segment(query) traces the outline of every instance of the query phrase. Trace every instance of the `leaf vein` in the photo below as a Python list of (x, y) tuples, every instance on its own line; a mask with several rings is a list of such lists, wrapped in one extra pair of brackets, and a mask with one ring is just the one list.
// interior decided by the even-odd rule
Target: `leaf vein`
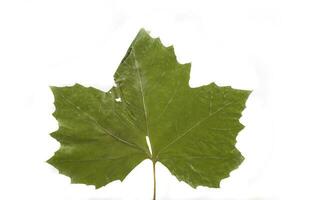
[(185, 131), (185, 132), (181, 134), (168, 144), (158, 152), (157, 157), (158, 159), (159, 154), (165, 151), (172, 145), (189, 133), (195, 128), (201, 124), (202, 123), (206, 121), (210, 118), (212, 117), (221, 111), (228, 106), (234, 103), (235, 102), (232, 102), (228, 103), (223, 106), (216, 111), (207, 116), (208, 117), (203, 118), (197, 122), (192, 126)]
[(145, 153), (147, 153), (144, 150), (135, 144), (129, 142), (123, 139), (118, 136), (115, 135), (107, 129), (102, 126), (102, 125), (98, 123), (99, 122), (88, 113), (85, 111), (84, 111), (70, 100), (65, 97), (66, 96), (60, 95), (63, 99), (66, 102), (70, 104), (73, 108), (79, 112), (80, 112), (86, 116), (101, 129), (103, 133), (105, 133), (110, 136), (116, 140), (125, 144), (131, 147), (139, 150)]

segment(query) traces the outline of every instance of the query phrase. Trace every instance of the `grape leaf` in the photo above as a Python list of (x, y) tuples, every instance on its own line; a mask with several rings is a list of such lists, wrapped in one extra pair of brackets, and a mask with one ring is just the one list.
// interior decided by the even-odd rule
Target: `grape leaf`
[[(53, 114), (59, 124), (59, 129), (50, 135), (61, 143), (61, 147), (48, 162), (59, 170), (59, 172), (70, 177), (72, 182), (93, 185), (99, 188), (115, 180), (122, 180), (141, 162), (146, 159), (150, 159), (153, 163), (160, 162), (174, 175), (181, 181), (186, 182), (194, 188), (198, 186), (219, 187), (220, 181), (228, 176), (231, 171), (239, 166), (244, 159), (240, 152), (235, 148), (237, 133), (245, 127), (239, 121), (250, 91), (234, 89), (230, 87), (219, 87), (214, 83), (194, 88), (189, 86), (191, 64), (178, 64), (172, 45), (168, 47), (163, 46), (159, 39), (150, 37), (151, 36), (142, 28), (132, 43), (114, 75), (116, 86), (105, 92), (97, 89), (76, 84), (70, 87), (51, 87), (55, 100), (56, 109)], [(150, 148), (147, 144), (146, 136), (149, 136)]]

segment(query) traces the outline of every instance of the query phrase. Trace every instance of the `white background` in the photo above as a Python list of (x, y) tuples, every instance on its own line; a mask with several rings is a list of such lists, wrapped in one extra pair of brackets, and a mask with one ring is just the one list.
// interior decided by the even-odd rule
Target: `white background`
[(309, 170), (309, 134), (308, 130), (309, 96), (309, 71), (309, 6), (307, 1), (262, 0), (256, 1), (247, 0), (185, 1), (158, 0), (154, 1), (118, 0), (105, 1), (23, 0), (0, 0), (0, 196), (2, 200), (114, 200), (127, 199), (150, 200), (152, 196), (152, 172), (150, 161), (145, 161), (134, 170), (123, 183), (116, 181), (98, 190), (91, 186), (70, 184), (69, 178), (58, 174), (57, 170), (45, 162), (60, 145), (48, 135), (57, 129), (57, 122), (51, 115), (54, 110), (52, 94), (48, 85), (64, 86), (79, 83), (88, 86), (93, 86), (106, 91), (113, 85), (113, 74), (131, 42), (140, 28), (145, 27), (155, 37), (159, 36), (165, 45), (174, 45), (180, 63), (192, 62), (190, 86), (194, 87), (214, 81), (220, 85), (230, 85), (236, 88), (253, 90), (241, 121), (247, 127), (239, 134), (237, 146), (246, 158), (243, 164), (236, 170), (231, 173), (231, 177), (222, 181), (220, 189), (199, 188), (195, 190), (182, 182), (178, 182), (163, 165), (158, 165), (158, 199), (227, 200), (309, 200), (308, 186)]

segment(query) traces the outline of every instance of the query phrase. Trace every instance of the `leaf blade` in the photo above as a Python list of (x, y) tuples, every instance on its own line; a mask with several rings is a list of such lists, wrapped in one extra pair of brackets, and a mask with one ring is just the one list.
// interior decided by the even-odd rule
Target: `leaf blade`
[[(149, 155), (142, 135), (138, 135), (138, 129), (127, 124), (119, 125), (116, 115), (119, 109), (124, 113), (121, 107), (110, 106), (115, 104), (114, 99), (115, 97), (113, 92), (104, 93), (94, 88), (86, 88), (77, 84), (71, 87), (51, 87), (55, 97), (55, 102), (56, 110), (54, 114), (59, 124), (59, 129), (51, 135), (61, 143), (61, 147), (48, 162), (55, 167), (62, 173), (70, 177), (73, 183), (81, 183), (94, 185), (98, 188), (114, 180), (123, 180), (131, 170)], [(123, 135), (124, 130), (127, 132), (133, 132), (129, 135)], [(101, 106), (105, 107), (103, 113)]]
[[(237, 135), (244, 127), (239, 121), (250, 91), (234, 89), (230, 87), (219, 87), (213, 83), (195, 88), (189, 86), (191, 63), (183, 64), (178, 63), (173, 47), (165, 47), (158, 38), (153, 38), (142, 28), (133, 41), (114, 75), (116, 86), (106, 93), (93, 88), (86, 88), (78, 84), (71, 87), (52, 88), (55, 98), (56, 110), (54, 114), (59, 123), (59, 130), (51, 135), (61, 143), (61, 147), (48, 162), (58, 168), (60, 172), (72, 178), (72, 182), (91, 184), (98, 188), (114, 180), (123, 180), (132, 169), (145, 159), (150, 159), (154, 162), (160, 162), (168, 168), (180, 181), (184, 181), (193, 187), (201, 186), (219, 187), (221, 180), (229, 176), (229, 173), (240, 165), (244, 158), (235, 147)], [(145, 137), (149, 136), (150, 148), (148, 148)]]

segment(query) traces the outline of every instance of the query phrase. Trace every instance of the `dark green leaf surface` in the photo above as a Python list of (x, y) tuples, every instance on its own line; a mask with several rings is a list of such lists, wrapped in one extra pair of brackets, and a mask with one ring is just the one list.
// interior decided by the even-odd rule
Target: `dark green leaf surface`
[[(57, 168), (61, 173), (71, 177), (73, 183), (81, 183), (94, 185), (98, 188), (116, 180), (123, 180), (135, 166), (145, 159), (149, 158), (154, 162), (160, 162), (168, 168), (179, 180), (184, 181), (194, 187), (201, 185), (212, 187), (218, 187), (222, 179), (228, 177), (230, 172), (239, 166), (243, 159), (242, 155), (235, 147), (237, 134), (244, 127), (239, 121), (250, 91), (233, 89), (229, 87), (219, 87), (213, 83), (196, 88), (190, 88), (189, 84), (190, 72), (190, 64), (179, 64), (174, 53), (173, 47), (164, 47), (158, 39), (153, 39), (142, 29), (135, 38), (114, 76), (116, 86), (106, 93), (91, 87), (87, 88), (77, 84), (71, 87), (51, 87), (55, 97), (56, 110), (54, 114), (59, 123), (59, 129), (51, 135), (61, 143), (61, 147), (48, 162)], [(146, 135), (150, 139), (152, 154), (146, 142)]]

